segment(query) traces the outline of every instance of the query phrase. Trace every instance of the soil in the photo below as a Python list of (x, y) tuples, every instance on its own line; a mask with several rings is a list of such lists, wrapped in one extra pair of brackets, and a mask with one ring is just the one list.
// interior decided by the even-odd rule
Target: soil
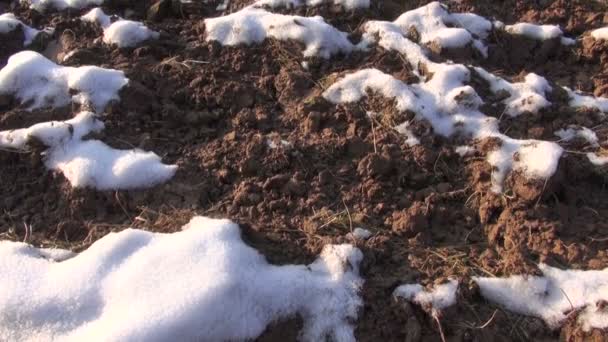
[[(586, 146), (577, 140), (569, 145), (555, 176), (547, 181), (531, 181), (516, 173), (507, 178), (503, 195), (488, 192), (492, 170), (483, 153), (496, 148), (496, 140), (475, 141), (479, 153), (461, 158), (452, 148), (465, 142), (460, 136), (448, 139), (434, 135), (428, 122), (417, 122), (411, 127), (422, 143), (410, 148), (390, 127), (410, 117), (396, 111), (394, 103), (373, 94), (362, 103), (333, 106), (321, 98), (321, 91), (344, 73), (372, 66), (409, 83), (417, 79), (399, 55), (379, 49), (325, 60), (309, 59), (309, 69), (302, 68), (301, 48), (297, 43), (268, 40), (259, 45), (227, 47), (205, 41), (204, 17), (220, 15), (212, 2), (190, 8), (161, 7), (163, 12), (145, 24), (161, 33), (161, 38), (134, 49), (119, 49), (100, 43), (101, 29), (76, 19), (85, 11), (67, 11), (43, 16), (16, 3), (0, 6), (34, 27), (55, 26), (56, 50), (51, 54), (44, 44), (32, 47), (70, 66), (93, 65), (123, 70), (130, 81), (118, 101), (104, 111), (105, 130), (96, 137), (117, 148), (140, 148), (156, 152), (165, 162), (180, 165), (176, 176), (168, 183), (140, 191), (98, 191), (72, 188), (61, 174), (47, 170), (37, 150), (24, 153), (0, 151), (0, 238), (23, 241), (26, 237), (24, 226), (33, 228), (26, 241), (44, 247), (60, 247), (80, 251), (109, 232), (134, 227), (163, 232), (175, 232), (194, 215), (228, 217), (241, 225), (245, 240), (275, 264), (310, 263), (326, 243), (355, 243), (365, 254), (361, 270), (366, 280), (363, 295), (365, 306), (355, 326), (358, 341), (439, 341), (438, 322), (448, 341), (466, 341), (607, 341), (608, 331), (583, 332), (574, 319), (559, 330), (551, 330), (539, 319), (514, 314), (483, 300), (471, 277), (537, 273), (539, 261), (562, 268), (597, 269), (608, 267), (608, 169), (593, 167), (584, 155)], [(497, 34), (490, 38), (490, 57), (486, 60), (460, 52), (454, 57), (516, 80), (531, 71), (557, 84), (608, 97), (608, 44), (584, 38), (575, 46), (566, 48), (549, 41), (541, 44), (518, 37)], [(508, 23), (525, 22), (560, 24), (572, 38), (608, 23), (606, 6), (589, 0), (503, 0), (447, 0), (454, 11), (470, 11)], [(513, 136), (557, 141), (552, 132), (572, 124), (596, 127), (601, 142), (608, 139), (605, 119), (596, 112), (569, 109), (564, 96), (556, 91), (551, 96), (552, 106), (537, 114), (501, 119), (501, 130)], [(319, 15), (357, 40), (361, 23), (371, 19), (392, 20), (401, 13), (430, 1), (372, 1), (371, 9), (344, 14), (332, 7), (280, 10), (301, 15)], [(461, 282), (458, 304), (445, 310), (437, 323), (423, 308), (393, 298), (392, 292), (399, 284), (419, 282), (429, 287), (453, 277)], [(12, 98), (0, 98), (0, 130), (24, 127), (37, 122), (70, 118), (79, 108), (27, 111)], [(115, 2), (103, 8), (108, 13), (117, 14), (145, 20), (151, 1)], [(270, 327), (260, 341), (295, 340), (301, 321), (296, 318)], [(23, 49), (21, 29), (0, 36), (0, 66), (10, 55)], [(471, 82), (487, 103), (486, 114), (501, 117), (500, 101), (479, 78)], [(355, 241), (347, 235), (354, 227), (364, 227), (374, 234), (367, 241)], [(233, 0), (227, 12), (235, 11), (251, 2)], [(383, 113), (382, 120), (370, 120), (367, 111)], [(440, 51), (435, 58), (443, 60), (450, 51)]]

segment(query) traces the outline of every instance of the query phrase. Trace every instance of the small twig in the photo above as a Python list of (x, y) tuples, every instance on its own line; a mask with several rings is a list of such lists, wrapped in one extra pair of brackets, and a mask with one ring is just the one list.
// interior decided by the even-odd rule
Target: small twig
[(537, 201), (535, 205), (536, 208), (539, 204), (542, 198), (548, 182), (549, 178), (546, 178), (542, 189)]
[(604, 238), (599, 238), (587, 237), (593, 242), (604, 242), (608, 241), (608, 237)]
[(27, 243), (30, 237), (31, 233), (31, 224), (29, 227), (25, 221), (23, 223), (25, 231), (25, 235), (23, 241), (25, 243)]
[(442, 342), (446, 342), (446, 340), (442, 327), (441, 323), (438, 316), (439, 316), (438, 311), (434, 310), (433, 309), (432, 316), (436, 322), (438, 327), (441, 339)]
[(373, 143), (374, 149), (374, 153), (377, 153), (377, 149), (376, 138), (375, 130), (374, 119), (370, 117), (372, 131)]
[(568, 301), (571, 306), (571, 311), (568, 316), (574, 312), (575, 312), (575, 308), (572, 302), (566, 292), (561, 288), (560, 289), (560, 290), (564, 295)]
[(344, 206), (349, 220), (350, 231), (352, 234), (353, 230), (353, 227), (352, 220), (349, 209), (348, 208), (343, 198), (342, 201), (342, 202)]
[(498, 311), (498, 309), (496, 309), (488, 321), (484, 324), (481, 326), (475, 328), (478, 329), (483, 329), (487, 327), (493, 320), (495, 316)]

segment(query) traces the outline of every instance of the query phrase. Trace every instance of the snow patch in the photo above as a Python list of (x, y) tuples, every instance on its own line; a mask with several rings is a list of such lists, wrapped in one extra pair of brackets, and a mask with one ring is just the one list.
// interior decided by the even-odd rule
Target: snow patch
[(599, 156), (598, 154), (594, 153), (587, 153), (586, 155), (590, 162), (595, 165), (598, 166), (603, 166), (607, 164), (608, 164), (608, 156)]
[(13, 31), (20, 27), (22, 28), (24, 35), (24, 41), (23, 45), (27, 46), (31, 44), (36, 36), (40, 31), (29, 26), (25, 24), (19, 20), (11, 13), (7, 13), (0, 15), (0, 33), (8, 33)]
[(535, 40), (547, 40), (557, 38), (563, 36), (563, 32), (558, 26), (552, 25), (538, 25), (527, 23), (519, 23), (512, 25), (506, 25), (504, 30), (512, 34), (518, 35), (522, 35)]
[[(563, 150), (558, 144), (544, 141), (513, 139), (500, 132), (497, 119), (486, 115), (479, 110), (484, 101), (470, 85), (472, 69), (487, 80), (494, 92), (508, 92), (508, 97), (504, 100), (509, 116), (517, 116), (527, 112), (537, 112), (551, 104), (545, 97), (552, 89), (544, 78), (534, 74), (527, 75), (524, 82), (511, 83), (481, 69), (453, 63), (437, 63), (430, 60), (422, 47), (407, 38), (409, 27), (419, 25), (418, 32), (430, 30), (429, 22), (434, 22), (435, 30), (428, 35), (437, 34), (443, 30), (437, 19), (451, 15), (440, 4), (435, 2), (421, 8), (405, 13), (394, 22), (370, 21), (364, 25), (364, 34), (358, 48), (367, 49), (375, 43), (385, 49), (398, 51), (405, 57), (421, 81), (417, 83), (407, 84), (376, 69), (365, 69), (347, 75), (330, 86), (322, 95), (334, 104), (356, 102), (367, 96), (369, 90), (395, 100), (397, 110), (402, 112), (409, 111), (416, 113), (415, 119), (426, 119), (432, 126), (435, 133), (448, 137), (458, 133), (479, 140), (493, 138), (500, 140), (501, 144), (497, 150), (488, 154), (487, 160), (493, 167), (492, 188), (494, 192), (502, 192), (502, 184), (508, 173), (514, 170), (523, 172), (526, 177), (547, 179), (555, 172)], [(447, 31), (458, 37), (466, 35), (460, 31)], [(480, 22), (481, 28), (489, 26)], [(475, 27), (469, 23), (462, 26)]]
[(304, 341), (321, 341), (328, 339), (340, 342), (355, 341), (352, 323), (363, 304), (359, 294), (363, 282), (357, 270), (363, 254), (351, 245), (326, 245), (317, 260), (309, 265), (271, 266), (259, 252), (243, 243), (238, 226), (229, 220), (194, 217), (180, 232), (164, 234), (132, 229), (106, 235), (84, 251), (60, 263), (40, 257), (40, 250), (23, 243), (0, 240), (0, 276), (7, 281), (0, 282), (0, 339), (8, 341), (75, 341), (92, 340), (115, 341), (152, 341), (183, 340), (236, 341), (251, 340), (260, 335), (271, 322), (299, 314), (305, 321), (299, 338)]
[(151, 39), (157, 39), (160, 35), (159, 33), (151, 30), (141, 23), (129, 20), (125, 20), (121, 18), (113, 22), (111, 17), (107, 15), (99, 8), (94, 8), (86, 14), (81, 17), (82, 20), (99, 24), (103, 29), (103, 40), (105, 44), (116, 45), (121, 48), (128, 47), (132, 47), (136, 46), (142, 42)]
[(217, 41), (223, 45), (232, 46), (242, 44), (248, 45), (261, 42), (268, 38), (272, 38), (280, 40), (294, 40), (305, 44), (305, 49), (303, 53), (305, 57), (318, 56), (326, 58), (338, 53), (350, 53), (354, 47), (347, 37), (347, 33), (338, 30), (325, 22), (322, 16), (306, 17), (276, 14), (260, 9), (250, 7), (232, 14), (215, 18), (205, 19), (207, 41)]
[(43, 12), (49, 9), (63, 10), (69, 8), (78, 9), (82, 9), (86, 7), (93, 6), (100, 6), (105, 0), (21, 0), (21, 3), (29, 4), (30, 8), (40, 12)]
[(502, 101), (506, 106), (505, 113), (512, 117), (514, 117), (526, 112), (537, 113), (541, 109), (549, 106), (550, 102), (544, 97), (553, 90), (546, 79), (533, 73), (526, 75), (524, 82), (516, 83), (510, 83), (503, 79), (494, 75), (479, 67), (476, 67), (475, 70), (480, 76), (490, 84), (490, 90), (495, 94), (502, 91), (507, 92), (511, 96)]
[(463, 157), (474, 154), (476, 150), (473, 147), (465, 145), (460, 145), (462, 146), (458, 146), (453, 150), (462, 157)]
[(551, 327), (558, 327), (564, 322), (572, 310), (584, 309), (577, 319), (585, 331), (592, 328), (603, 329), (608, 328), (608, 313), (605, 308), (601, 308), (601, 302), (608, 300), (608, 268), (600, 271), (562, 270), (541, 264), (542, 277), (517, 275), (506, 278), (488, 278), (478, 277), (474, 278), (480, 288), (482, 295), (487, 299), (504, 306), (509, 310), (522, 314), (541, 318)]
[(561, 129), (553, 133), (562, 139), (560, 141), (568, 142), (576, 138), (581, 138), (594, 147), (599, 147), (599, 140), (596, 134), (590, 129), (586, 127), (582, 127), (578, 128), (574, 127), (570, 127), (566, 129)]
[(97, 140), (83, 140), (83, 137), (92, 132), (99, 132), (104, 128), (104, 124), (96, 118), (92, 112), (82, 112), (74, 118), (66, 121), (55, 121), (40, 123), (27, 128), (0, 132), (0, 147), (21, 150), (26, 149), (27, 143), (35, 138), (49, 148), (45, 153), (45, 167), (62, 172), (73, 187), (91, 187), (101, 190), (129, 189), (149, 187), (166, 181), (174, 175), (178, 166), (162, 164), (160, 157), (151, 152), (145, 152), (138, 149), (130, 150), (116, 150)]
[(578, 92), (576, 92), (566, 87), (564, 87), (568, 94), (570, 98), (569, 105), (575, 108), (585, 108), (596, 109), (604, 113), (608, 113), (608, 98), (596, 97), (584, 95)]
[(371, 238), (372, 234), (369, 230), (359, 227), (355, 227), (351, 234), (354, 238), (360, 240), (367, 240), (370, 236)]
[[(119, 99), (118, 91), (129, 82), (122, 71), (101, 68), (93, 66), (69, 67), (64, 67), (54, 63), (38, 53), (31, 51), (22, 51), (10, 57), (7, 64), (0, 72), (0, 94), (15, 96), (21, 103), (29, 104), (29, 109), (48, 107), (62, 107), (74, 102), (90, 107), (97, 112), (102, 111), (110, 101)], [(76, 95), (70, 95), (70, 91), (75, 91)]]
[(608, 27), (604, 27), (602, 28), (596, 29), (592, 31), (591, 30), (591, 35), (594, 39), (601, 40), (608, 40)]
[(370, 4), (370, 0), (258, 0), (252, 5), (256, 7), (267, 6), (273, 8), (284, 7), (288, 8), (292, 8), (304, 6), (312, 7), (321, 5), (328, 4), (336, 6), (341, 6), (347, 10), (351, 10), (369, 8)]
[(413, 302), (425, 308), (429, 308), (434, 312), (438, 312), (456, 303), (456, 294), (458, 287), (458, 281), (450, 279), (447, 283), (435, 286), (432, 291), (428, 291), (419, 284), (404, 284), (396, 288), (393, 294), (396, 297), (400, 297)]
[[(445, 48), (456, 48), (465, 46), (471, 44), (475, 47), (485, 56), (487, 56), (487, 48), (483, 42), (478, 39), (485, 39), (489, 34), (492, 28), (492, 23), (484, 18), (474, 14), (464, 13), (450, 14), (444, 5), (438, 2), (433, 2), (426, 5), (404, 13), (396, 19), (393, 23), (406, 33), (413, 27), (419, 35), (421, 44), (429, 44), (434, 43)], [(460, 27), (450, 27), (447, 25), (458, 26)]]

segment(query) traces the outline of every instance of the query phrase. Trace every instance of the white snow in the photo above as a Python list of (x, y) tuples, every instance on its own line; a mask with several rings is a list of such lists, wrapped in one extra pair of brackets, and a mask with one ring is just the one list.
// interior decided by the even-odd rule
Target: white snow
[(23, 45), (27, 46), (31, 44), (33, 40), (40, 31), (29, 26), (25, 24), (19, 20), (11, 13), (7, 13), (0, 15), (0, 33), (8, 33), (13, 31), (20, 26), (22, 28), (24, 36), (24, 41)]
[(115, 45), (122, 48), (125, 47), (133, 47), (144, 41), (151, 39), (157, 39), (160, 35), (159, 33), (151, 30), (140, 22), (133, 21), (120, 18), (113, 22), (112, 23), (111, 17), (107, 15), (99, 8), (94, 8), (86, 14), (81, 17), (82, 20), (97, 23), (103, 28), (103, 40), (106, 44)]
[(602, 28), (596, 29), (591, 32), (591, 36), (595, 39), (600, 40), (608, 40), (608, 27), (604, 27)]
[(590, 129), (586, 127), (579, 127), (581, 128), (574, 127), (570, 127), (566, 129), (561, 129), (553, 133), (562, 139), (560, 141), (568, 142), (578, 137), (583, 139), (593, 147), (599, 147), (599, 140), (596, 134)]
[(532, 39), (539, 40), (547, 40), (557, 38), (563, 36), (563, 32), (558, 26), (552, 25), (538, 25), (527, 23), (518, 23), (513, 25), (506, 25), (505, 28), (506, 31), (512, 34), (518, 35), (522, 35)]
[(228, 220), (195, 217), (180, 232), (165, 234), (129, 229), (103, 237), (83, 252), (60, 262), (47, 258), (37, 249), (23, 243), (0, 241), (0, 303), (0, 341), (87, 341), (156, 341), (179, 340), (237, 341), (252, 340), (263, 332), (269, 323), (299, 315), (305, 320), (300, 336), (302, 341), (322, 341), (328, 338), (338, 342), (355, 341), (352, 323), (363, 303), (359, 295), (363, 282), (357, 271), (363, 254), (351, 245), (327, 245), (317, 260), (309, 265), (272, 266), (262, 255), (241, 241), (239, 226)]
[(596, 109), (604, 113), (608, 113), (608, 98), (588, 96), (572, 90), (566, 87), (563, 88), (568, 92), (570, 99), (569, 105), (575, 108), (587, 108)]
[[(10, 57), (7, 64), (0, 72), (0, 94), (14, 95), (21, 103), (29, 104), (29, 109), (45, 107), (59, 107), (68, 105), (71, 101), (88, 106), (97, 111), (102, 111), (109, 101), (119, 99), (118, 91), (129, 82), (122, 71), (101, 68), (93, 66), (67, 67), (57, 65), (36, 52), (30, 51), (22, 51)], [(70, 90), (75, 91), (76, 95), (70, 95)]]
[(347, 10), (352, 10), (365, 8), (369, 8), (370, 4), (370, 0), (258, 0), (252, 5), (257, 7), (264, 6), (268, 6), (272, 8), (284, 7), (291, 8), (306, 6), (311, 7), (326, 4), (336, 5), (344, 7)]
[[(458, 133), (476, 140), (495, 138), (501, 140), (500, 148), (487, 154), (487, 161), (493, 166), (492, 179), (492, 191), (502, 192), (502, 183), (510, 171), (518, 171), (528, 178), (537, 179), (547, 179), (555, 173), (563, 150), (558, 144), (546, 141), (514, 139), (500, 132), (497, 119), (486, 115), (479, 110), (484, 101), (470, 85), (472, 70), (488, 81), (492, 92), (506, 92), (509, 96), (503, 100), (506, 114), (513, 117), (529, 112), (536, 113), (551, 104), (546, 97), (553, 89), (547, 80), (535, 74), (526, 75), (523, 82), (511, 83), (484, 70), (450, 62), (442, 63), (433, 62), (421, 46), (407, 38), (410, 27), (415, 27), (422, 36), (421, 43), (434, 39), (447, 40), (447, 45), (457, 42), (464, 42), (467, 34), (476, 31), (475, 36), (482, 37), (484, 32), (493, 26), (500, 28), (502, 23), (485, 22), (475, 16), (449, 14), (441, 4), (435, 2), (418, 9), (404, 13), (395, 22), (369, 21), (363, 26), (364, 34), (358, 48), (367, 49), (376, 44), (387, 50), (394, 50), (402, 54), (413, 68), (413, 72), (421, 79), (419, 83), (407, 84), (376, 69), (365, 69), (348, 74), (325, 90), (323, 96), (332, 103), (348, 103), (360, 101), (371, 91), (395, 100), (397, 110), (414, 112), (417, 120), (424, 119), (432, 125), (434, 133), (449, 137)], [(591, 105), (608, 109), (608, 100), (580, 96), (571, 92), (573, 106)], [(457, 20), (469, 30), (454, 31), (444, 25), (446, 20)], [(409, 138), (408, 123), (398, 128)], [(463, 154), (471, 152), (460, 148)]]
[(542, 277), (534, 276), (512, 276), (508, 278), (485, 278), (479, 277), (474, 279), (479, 286), (483, 296), (489, 300), (504, 306), (509, 310), (522, 314), (529, 315), (541, 318), (551, 327), (557, 327), (562, 324), (572, 310), (583, 309), (582, 313), (577, 317), (579, 322), (586, 331), (592, 328), (604, 329), (608, 327), (608, 312), (599, 308), (598, 303), (608, 300), (608, 268), (600, 271), (562, 270), (541, 264)]
[[(465, 46), (471, 44), (475, 47), (485, 56), (487, 56), (487, 49), (483, 43), (478, 38), (483, 39), (487, 37), (492, 27), (492, 23), (482, 17), (472, 14), (467, 13), (459, 14), (450, 14), (444, 6), (438, 2), (433, 2), (426, 5), (404, 13), (395, 20), (393, 24), (399, 27), (403, 32), (407, 33), (410, 28), (414, 27), (420, 36), (420, 42), (423, 44), (435, 43), (444, 48), (456, 48)], [(461, 27), (448, 27), (448, 25), (455, 25)]]
[(546, 79), (533, 73), (526, 75), (524, 82), (516, 83), (510, 83), (503, 79), (494, 75), (479, 67), (474, 68), (478, 74), (490, 84), (490, 90), (494, 93), (501, 91), (507, 91), (511, 96), (502, 101), (506, 106), (505, 113), (512, 117), (514, 117), (526, 112), (537, 113), (541, 109), (549, 106), (550, 102), (544, 97), (553, 90)]
[(393, 296), (400, 297), (418, 304), (424, 308), (430, 307), (435, 312), (440, 311), (456, 303), (456, 294), (458, 287), (458, 281), (450, 279), (447, 283), (436, 285), (432, 291), (428, 291), (419, 284), (407, 284), (401, 285), (395, 289)]
[(603, 166), (607, 164), (608, 164), (608, 156), (600, 156), (595, 153), (587, 153), (586, 155), (590, 162), (595, 165), (598, 166)]
[(36, 138), (49, 148), (45, 153), (45, 164), (48, 169), (61, 171), (73, 187), (91, 187), (101, 190), (128, 189), (149, 187), (166, 181), (174, 175), (178, 166), (162, 164), (160, 157), (151, 152), (145, 152), (137, 149), (131, 150), (116, 150), (97, 140), (82, 140), (84, 136), (92, 132), (100, 132), (105, 126), (90, 112), (82, 112), (73, 119), (61, 122), (55, 121), (36, 124), (28, 128), (0, 132), (0, 147), (14, 149), (26, 149), (29, 139)]
[(37, 11), (42, 12), (48, 9), (65, 10), (63, 9), (69, 8), (80, 9), (91, 6), (98, 6), (102, 4), (105, 0), (21, 0), (22, 3), (29, 4), (31, 8)]
[(303, 53), (305, 57), (318, 56), (328, 58), (334, 54), (351, 52), (354, 47), (347, 38), (347, 33), (340, 31), (326, 23), (321, 16), (306, 17), (276, 14), (260, 9), (250, 7), (229, 15), (213, 18), (205, 19), (207, 41), (217, 41), (223, 45), (234, 46), (234, 45), (260, 43), (269, 37), (280, 40), (294, 40), (305, 44), (305, 49)]
[(462, 157), (474, 154), (476, 150), (472, 147), (467, 145), (460, 145), (462, 146), (458, 146), (453, 150)]
[(409, 146), (411, 147), (420, 144), (420, 141), (409, 128), (410, 124), (410, 122), (404, 122), (394, 127), (395, 130), (406, 137), (406, 139), (405, 143)]
[(372, 234), (369, 230), (359, 227), (355, 227), (352, 233), (352, 236), (356, 239), (361, 240), (365, 240), (372, 236)]

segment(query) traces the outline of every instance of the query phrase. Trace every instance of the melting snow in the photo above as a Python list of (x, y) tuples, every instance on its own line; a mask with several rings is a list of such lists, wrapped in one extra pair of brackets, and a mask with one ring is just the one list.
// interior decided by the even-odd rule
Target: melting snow
[(569, 105), (575, 108), (587, 108), (596, 109), (604, 113), (608, 112), (608, 98), (606, 98), (587, 96), (574, 91), (566, 87), (564, 89), (566, 90), (570, 98)]
[[(398, 18), (393, 23), (406, 34), (413, 26), (420, 36), (420, 43), (425, 44), (436, 43), (442, 47), (449, 48), (463, 47), (469, 44), (473, 44), (485, 57), (487, 54), (487, 49), (483, 43), (478, 38), (482, 39), (487, 37), (492, 28), (492, 23), (484, 18), (471, 13), (457, 14), (450, 14), (444, 6), (438, 2), (433, 2), (427, 5), (404, 13)], [(449, 27), (446, 25), (456, 25), (461, 27)]]
[(462, 146), (458, 146), (453, 150), (462, 157), (474, 154), (475, 153), (475, 149), (473, 147), (465, 145), (460, 145)]
[[(559, 145), (546, 141), (513, 139), (499, 132), (498, 119), (484, 115), (479, 109), (483, 102), (475, 90), (469, 85), (472, 69), (488, 82), (493, 93), (505, 91), (508, 95), (504, 102), (507, 114), (514, 117), (527, 112), (535, 113), (551, 104), (545, 97), (552, 89), (546, 79), (535, 74), (526, 75), (524, 82), (512, 83), (489, 73), (481, 68), (474, 68), (452, 63), (436, 63), (430, 60), (421, 46), (406, 38), (409, 28), (414, 26), (421, 36), (421, 42), (438, 42), (443, 46), (461, 46), (471, 41), (471, 33), (480, 38), (492, 25), (475, 16), (449, 14), (443, 6), (435, 2), (421, 8), (404, 13), (395, 22), (369, 21), (364, 26), (364, 35), (358, 48), (367, 48), (375, 43), (387, 50), (395, 50), (403, 54), (414, 68), (414, 73), (424, 81), (416, 84), (407, 84), (376, 69), (365, 69), (349, 74), (329, 87), (322, 95), (332, 103), (357, 102), (367, 95), (368, 90), (376, 91), (386, 97), (395, 99), (397, 110), (416, 112), (416, 119), (426, 119), (433, 127), (435, 133), (445, 136), (450, 136), (457, 133), (467, 135), (474, 139), (496, 138), (501, 141), (500, 147), (488, 154), (487, 160), (494, 168), (492, 176), (492, 191), (502, 192), (502, 184), (509, 171), (519, 171), (529, 178), (546, 179), (554, 174), (563, 151)], [(608, 112), (608, 99), (595, 98), (568, 91), (571, 98), (570, 105), (574, 107), (591, 107)], [(527, 33), (531, 27), (537, 27), (536, 34), (550, 37), (562, 35), (549, 27), (514, 25), (511, 30)], [(446, 27), (445, 22), (458, 21), (463, 28)], [(409, 123), (397, 127), (411, 140), (406, 127)]]
[(104, 29), (103, 41), (107, 44), (113, 44), (119, 47), (133, 47), (144, 41), (151, 39), (156, 39), (159, 37), (159, 33), (149, 29), (140, 22), (137, 22), (120, 18), (112, 23), (111, 17), (107, 15), (99, 8), (94, 8), (86, 14), (81, 17), (82, 20), (97, 23)]
[(587, 153), (586, 155), (590, 162), (595, 165), (598, 166), (602, 166), (608, 164), (608, 156), (600, 156), (595, 153)]
[(505, 28), (506, 31), (512, 34), (518, 35), (522, 35), (532, 39), (539, 40), (547, 40), (557, 38), (563, 36), (563, 32), (558, 26), (552, 25), (538, 25), (527, 23), (518, 23), (513, 25), (506, 25)]
[(19, 20), (11, 13), (7, 13), (0, 15), (0, 33), (8, 33), (13, 31), (20, 27), (22, 28), (24, 35), (24, 41), (23, 45), (27, 46), (31, 44), (33, 40), (40, 31), (29, 26), (25, 24)]
[(355, 239), (364, 240), (365, 240), (372, 236), (372, 234), (369, 230), (359, 227), (355, 227), (352, 233), (352, 235)]
[(309, 6), (309, 7), (322, 5), (330, 3), (328, 4), (343, 6), (346, 10), (351, 10), (363, 8), (368, 8), (370, 5), (370, 0), (257, 0), (253, 6), (268, 6), (272, 8), (283, 7), (291, 8), (303, 6)]
[(66, 341), (101, 340), (106, 341), (229, 340), (250, 340), (260, 335), (269, 323), (300, 314), (305, 323), (300, 335), (302, 341), (321, 341), (327, 338), (340, 342), (355, 341), (351, 320), (356, 319), (363, 302), (358, 294), (363, 282), (358, 273), (358, 266), (363, 257), (359, 250), (349, 245), (327, 245), (317, 260), (309, 265), (272, 266), (262, 255), (241, 240), (239, 227), (230, 221), (195, 216), (179, 233), (163, 234), (130, 229), (107, 235), (81, 253), (62, 261), (48, 259), (40, 250), (23, 243), (0, 241), (0, 274), (3, 280), (0, 284), (0, 340), (39, 341), (61, 340)]
[(561, 138), (561, 141), (568, 142), (578, 137), (583, 139), (588, 142), (591, 146), (595, 147), (599, 147), (599, 140), (597, 136), (593, 131), (586, 127), (574, 128), (571, 127), (566, 129), (562, 129), (553, 133), (557, 136)]
[[(109, 101), (119, 99), (118, 91), (129, 82), (122, 71), (101, 68), (93, 66), (84, 66), (76, 68), (59, 66), (34, 51), (23, 51), (10, 57), (7, 64), (0, 72), (0, 93), (15, 96), (21, 103), (28, 104), (30, 109), (45, 107), (59, 107), (67, 105), (72, 101), (78, 103), (91, 106), (95, 111), (102, 111)], [(76, 95), (70, 95), (70, 91), (75, 91)]]
[(503, 79), (487, 72), (482, 68), (476, 67), (475, 71), (490, 84), (490, 90), (495, 94), (501, 91), (506, 91), (510, 96), (506, 99), (502, 101), (506, 107), (505, 111), (509, 116), (514, 117), (527, 112), (536, 113), (541, 109), (549, 106), (550, 102), (544, 97), (553, 90), (546, 79), (533, 73), (526, 75), (524, 82), (518, 83), (510, 83)]
[(409, 284), (401, 285), (395, 289), (393, 296), (400, 297), (418, 304), (425, 308), (430, 308), (434, 312), (440, 311), (456, 303), (456, 294), (458, 287), (458, 281), (454, 280), (449, 280), (447, 283), (435, 286), (432, 291), (426, 291), (420, 284)]
[(489, 300), (504, 306), (512, 311), (541, 318), (551, 327), (558, 327), (568, 316), (572, 310), (583, 309), (577, 318), (585, 330), (593, 328), (603, 329), (608, 327), (608, 311), (602, 307), (601, 303), (608, 300), (608, 268), (601, 271), (562, 270), (541, 264), (540, 268), (544, 276), (512, 276), (508, 278), (475, 278), (483, 296)]
[(229, 15), (205, 20), (207, 41), (217, 41), (224, 45), (232, 46), (240, 44), (248, 44), (259, 43), (268, 38), (274, 38), (280, 40), (297, 40), (306, 46), (303, 53), (305, 57), (309, 57), (318, 55), (324, 58), (328, 58), (332, 55), (338, 53), (350, 53), (354, 47), (348, 39), (347, 34), (336, 29), (325, 22), (321, 16), (306, 17), (276, 14), (263, 10), (250, 7)]
[(105, 0), (21, 0), (22, 3), (29, 4), (31, 8), (41, 12), (45, 11), (52, 8), (58, 10), (63, 10), (67, 8), (81, 9), (86, 7), (93, 6), (98, 6), (102, 4)]
[(61, 122), (56, 121), (40, 123), (27, 128), (0, 132), (0, 147), (15, 149), (25, 149), (28, 142), (34, 137), (49, 148), (45, 153), (45, 164), (47, 168), (62, 172), (73, 187), (91, 187), (101, 190), (128, 189), (148, 187), (169, 180), (174, 174), (178, 166), (162, 164), (160, 157), (153, 153), (139, 150), (116, 150), (97, 140), (83, 140), (84, 136), (92, 132), (100, 132), (105, 126), (90, 112), (82, 112), (73, 119)]

